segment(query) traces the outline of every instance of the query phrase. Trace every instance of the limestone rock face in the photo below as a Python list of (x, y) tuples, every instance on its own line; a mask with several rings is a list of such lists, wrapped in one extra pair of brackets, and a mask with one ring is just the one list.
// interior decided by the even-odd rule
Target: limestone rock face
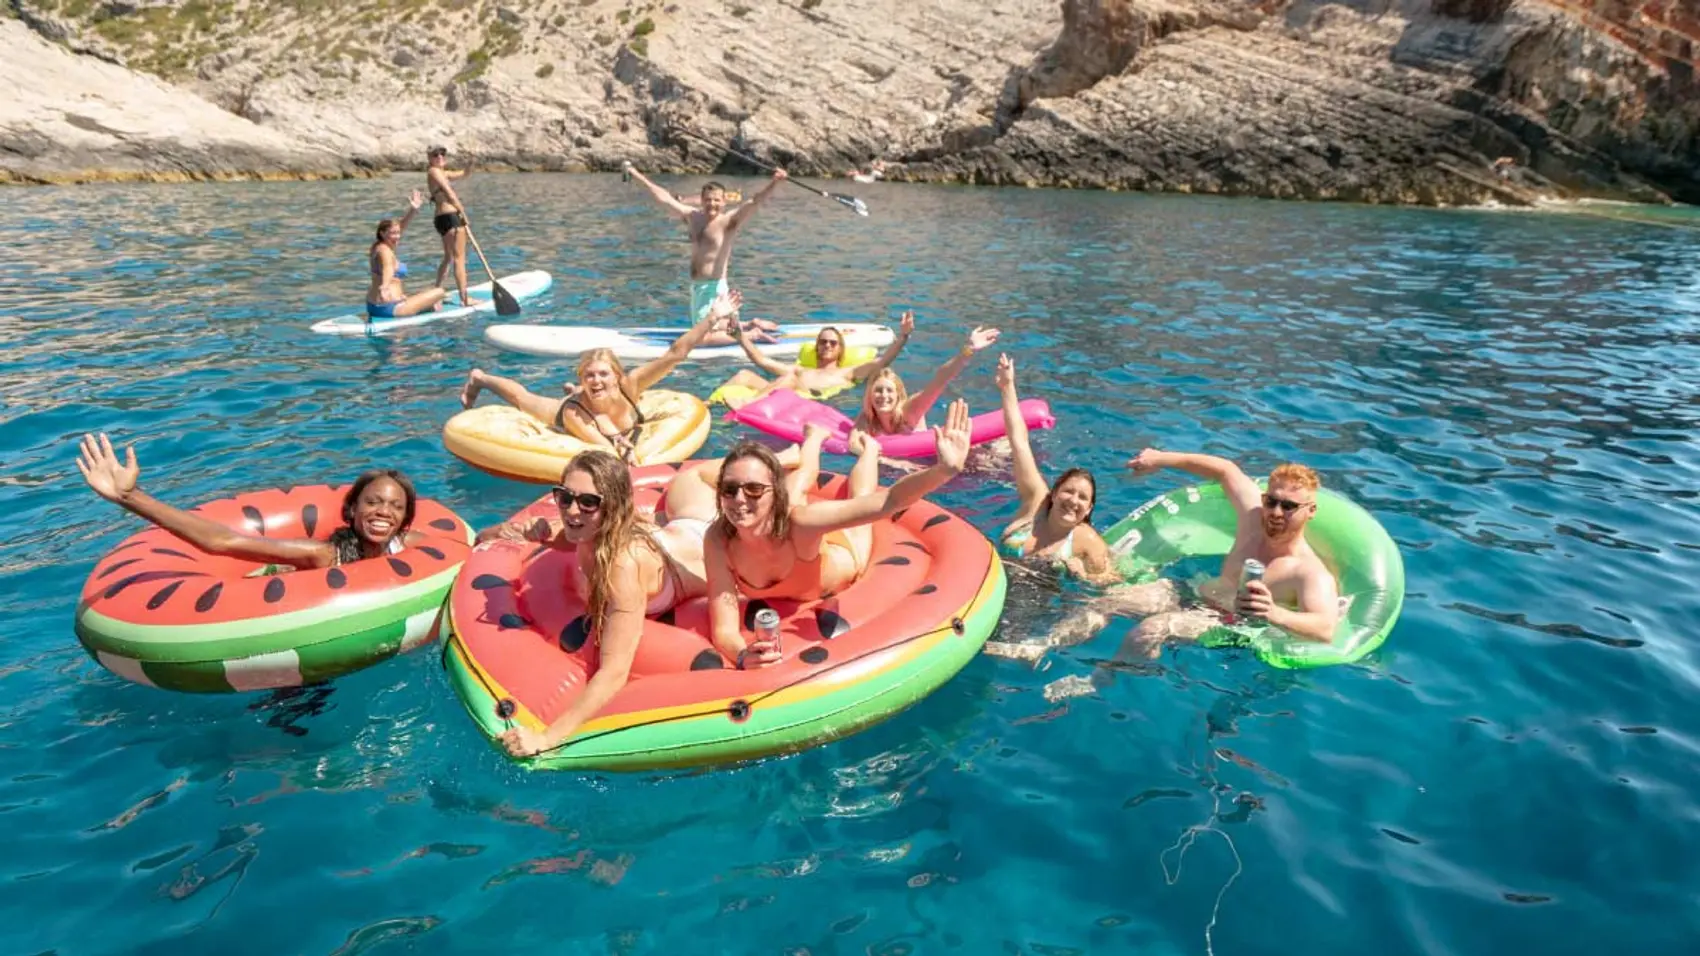
[(7, 67), (0, 75), (0, 181), (71, 182), (95, 179), (147, 179), (290, 178), (349, 175), (359, 171), (355, 163), (324, 148), (301, 144), (283, 132), (256, 125), (191, 94), (116, 65), (73, 53), (48, 41), (17, 20), (0, 20), (0, 45), (7, 50)]
[[(7, 70), (14, 97), (0, 112), (0, 171), (35, 179), (52, 169), (157, 166), (208, 171), (419, 167), (427, 145), (445, 143), (459, 162), (527, 169), (614, 169), (626, 158), (649, 170), (706, 170), (726, 163), (726, 154), (684, 134), (690, 130), (806, 175), (839, 175), (883, 157), (888, 178), (1139, 189), (1414, 203), (1527, 202), (1541, 195), (1700, 201), (1700, 0), (833, 0), (358, 0), (328, 4), (255, 0), (161, 5), (148, 0), (93, 5), (62, 0), (12, 0), (31, 19), (3, 24), (45, 58), (49, 33), (84, 56), (55, 49), (59, 72)], [(94, 54), (166, 77), (181, 90), (129, 73), (108, 74), (111, 136), (66, 124), (100, 64)], [(153, 113), (180, 99), (231, 114), (192, 126), (225, 144), (218, 153), (149, 133)], [(127, 107), (115, 91), (128, 83), (144, 98)], [(1499, 156), (1515, 161), (1504, 178), (1489, 169)]]

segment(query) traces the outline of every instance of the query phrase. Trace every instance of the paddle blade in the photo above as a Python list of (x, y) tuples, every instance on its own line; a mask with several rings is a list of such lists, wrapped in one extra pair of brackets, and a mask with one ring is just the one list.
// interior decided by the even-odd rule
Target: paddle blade
[(869, 212), (865, 204), (860, 200), (854, 197), (843, 194), (835, 194), (828, 194), (830, 198), (846, 206), (859, 215), (865, 217), (869, 216)]
[(504, 287), (499, 283), (492, 283), (492, 296), (496, 306), (497, 313), (502, 316), (513, 316), (521, 313), (521, 308), (515, 297)]

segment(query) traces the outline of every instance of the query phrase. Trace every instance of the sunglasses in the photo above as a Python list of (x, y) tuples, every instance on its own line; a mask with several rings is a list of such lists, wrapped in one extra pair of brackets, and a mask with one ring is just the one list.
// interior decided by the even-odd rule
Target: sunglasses
[(564, 487), (556, 487), (551, 490), (557, 506), (564, 511), (570, 503), (576, 502), (581, 512), (590, 513), (598, 511), (603, 503), (603, 496), (592, 493), (574, 493)]
[(1279, 507), (1283, 513), (1290, 514), (1314, 503), (1315, 502), (1301, 502), (1275, 497), (1266, 493), (1262, 497), (1262, 501), (1265, 508), (1274, 508)]
[(825, 348), (829, 346), (834, 347), (842, 347), (842, 342), (835, 339), (819, 339), (816, 344), (818, 349)]
[(724, 498), (736, 498), (741, 491), (748, 500), (757, 501), (763, 497), (772, 489), (772, 485), (756, 482), (736, 482), (728, 481), (719, 483), (718, 489), (719, 495)]

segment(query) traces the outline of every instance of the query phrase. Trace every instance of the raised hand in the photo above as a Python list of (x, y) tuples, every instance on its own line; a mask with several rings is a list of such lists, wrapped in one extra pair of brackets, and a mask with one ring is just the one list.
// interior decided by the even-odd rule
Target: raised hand
[(775, 181), (784, 180), (788, 178), (788, 173), (782, 168), (776, 168), (773, 172), (771, 178)]
[(830, 437), (831, 432), (823, 426), (812, 422), (805, 425), (803, 440), (802, 444), (807, 444), (811, 442), (824, 442), (826, 438)]
[(997, 369), (995, 375), (995, 382), (1000, 391), (1013, 391), (1016, 386), (1014, 361), (1006, 354), (1000, 354)]
[(1150, 448), (1146, 448), (1125, 464), (1135, 475), (1143, 476), (1149, 475), (1161, 470), (1162, 466), (1159, 461), (1160, 451)]
[(730, 290), (717, 296), (710, 306), (707, 317), (717, 322), (738, 314), (741, 310), (742, 300), (741, 292), (734, 290)]
[(900, 325), (900, 333), (906, 338), (913, 333), (915, 326), (915, 319), (913, 311), (907, 311), (902, 314)]
[(127, 461), (121, 462), (106, 434), (101, 432), (98, 439), (86, 433), (82, 440), (77, 466), (89, 486), (105, 500), (117, 502), (129, 495), (136, 487), (139, 475), (139, 469), (132, 445), (126, 448)]
[(935, 426), (933, 430), (940, 464), (954, 472), (959, 472), (963, 470), (970, 445), (970, 421), (966, 402), (960, 398), (950, 404), (944, 426)]
[(968, 348), (976, 353), (995, 343), (1000, 333), (998, 329), (986, 329), (977, 326), (969, 334), (967, 341)]
[(410, 207), (414, 210), (418, 210), (422, 206), (424, 199), (422, 192), (417, 189), (413, 189), (408, 200)]

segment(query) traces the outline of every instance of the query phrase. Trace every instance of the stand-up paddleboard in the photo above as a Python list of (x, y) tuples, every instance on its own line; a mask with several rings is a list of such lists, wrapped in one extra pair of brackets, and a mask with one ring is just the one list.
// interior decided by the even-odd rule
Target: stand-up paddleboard
[[(311, 326), (313, 332), (337, 335), (375, 335), (443, 320), (462, 318), (481, 312), (493, 312), (496, 307), (492, 296), (492, 283), (486, 282), (469, 286), (468, 291), (473, 300), (472, 305), (447, 307), (437, 311), (428, 311), (405, 317), (368, 319), (364, 311), (320, 321)], [(497, 281), (518, 300), (532, 298), (548, 290), (552, 284), (552, 277), (547, 271), (533, 270), (502, 277)], [(459, 302), (459, 292), (451, 288), (445, 301)]]
[[(686, 329), (677, 327), (646, 327), (621, 329), (581, 326), (560, 326), (500, 324), (488, 326), (484, 332), (486, 339), (496, 346), (515, 352), (548, 357), (572, 357), (594, 349), (609, 348), (621, 359), (643, 361), (661, 356)], [(805, 345), (812, 345), (822, 328), (835, 328), (844, 336), (846, 348), (867, 347), (882, 348), (894, 342), (895, 333), (889, 326), (871, 323), (801, 323), (782, 325), (771, 334), (777, 341), (751, 343), (761, 353), (777, 358), (796, 358)], [(690, 353), (689, 360), (742, 359), (746, 356), (738, 344), (699, 346)]]

